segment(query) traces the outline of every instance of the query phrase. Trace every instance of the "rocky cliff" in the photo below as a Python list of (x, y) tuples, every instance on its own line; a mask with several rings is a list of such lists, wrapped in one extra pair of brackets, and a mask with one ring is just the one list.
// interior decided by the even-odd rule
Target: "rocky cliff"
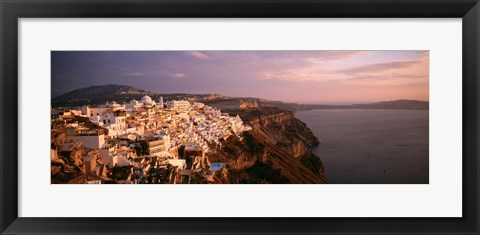
[(210, 156), (210, 161), (215, 162), (223, 162), (227, 163), (227, 169), (216, 173), (215, 177), (216, 181), (224, 183), (294, 183), (298, 184), (307, 183), (325, 183), (324, 171), (321, 159), (310, 151), (310, 147), (318, 145), (318, 140), (313, 134), (306, 124), (295, 118), (294, 113), (274, 108), (257, 108), (245, 109), (243, 106), (241, 110), (229, 110), (229, 113), (238, 114), (247, 124), (251, 125), (253, 129), (241, 138), (231, 137), (223, 143), (222, 147), (214, 151)]

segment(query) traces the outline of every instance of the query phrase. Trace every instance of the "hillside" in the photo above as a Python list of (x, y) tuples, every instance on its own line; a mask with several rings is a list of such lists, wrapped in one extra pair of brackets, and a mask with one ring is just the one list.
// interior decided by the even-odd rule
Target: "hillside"
[(216, 94), (189, 94), (181, 93), (161, 94), (125, 85), (107, 84), (109, 85), (93, 86), (74, 90), (62, 95), (52, 98), (52, 107), (69, 107), (87, 105), (95, 105), (102, 104), (108, 101), (115, 101), (119, 103), (128, 102), (134, 99), (139, 100), (145, 95), (149, 95), (152, 99), (157, 100), (163, 95), (164, 100), (176, 99), (177, 100), (184, 99), (192, 101), (205, 101), (219, 99), (225, 99), (226, 97)]
[(225, 162), (230, 167), (226, 170), (216, 175), (218, 182), (227, 183), (294, 183), (298, 184), (307, 183), (326, 183), (323, 165), (319, 157), (312, 153), (310, 148), (319, 144), (318, 140), (306, 125), (295, 117), (293, 112), (282, 110), (272, 106), (266, 101), (249, 98), (242, 99), (232, 98), (207, 102), (208, 104), (232, 115), (238, 115), (254, 129), (245, 135), (242, 141), (234, 136), (222, 143), (222, 147), (213, 151), (209, 157), (212, 162)]
[(62, 95), (52, 98), (52, 104), (65, 104), (72, 103), (70, 104), (81, 103), (93, 103), (107, 101), (113, 98), (121, 98), (140, 97), (146, 94), (151, 95), (155, 94), (155, 93), (136, 88), (130, 86), (111, 84), (107, 84), (109, 85), (94, 86), (78, 89), (72, 91)]

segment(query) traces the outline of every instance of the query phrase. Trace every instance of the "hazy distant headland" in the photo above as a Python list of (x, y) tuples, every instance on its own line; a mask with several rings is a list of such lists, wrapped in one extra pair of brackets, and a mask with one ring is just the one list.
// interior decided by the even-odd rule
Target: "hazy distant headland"
[(183, 99), (191, 101), (204, 102), (217, 107), (223, 110), (228, 110), (232, 108), (237, 108), (240, 102), (249, 101), (253, 106), (257, 105), (264, 108), (275, 107), (287, 111), (297, 111), (319, 109), (405, 109), (422, 110), (429, 109), (429, 102), (425, 101), (398, 99), (400, 100), (378, 102), (374, 103), (362, 104), (331, 105), (321, 104), (303, 104), (278, 101), (273, 101), (259, 98), (245, 97), (229, 97), (217, 94), (202, 94), (174, 93), (162, 94), (124, 85), (108, 84), (109, 85), (91, 86), (74, 90), (62, 95), (52, 98), (52, 107), (65, 107), (101, 104), (109, 101), (124, 102), (129, 102), (133, 99), (141, 99), (142, 96), (147, 95), (151, 96), (155, 100), (162, 96), (164, 100), (177, 99), (175, 100)]

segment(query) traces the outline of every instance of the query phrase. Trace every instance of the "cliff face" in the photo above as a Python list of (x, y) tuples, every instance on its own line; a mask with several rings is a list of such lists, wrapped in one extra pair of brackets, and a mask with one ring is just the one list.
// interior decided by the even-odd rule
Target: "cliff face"
[(255, 109), (247, 111), (244, 110), (237, 113), (254, 129), (241, 138), (231, 137), (223, 143), (223, 147), (211, 153), (210, 160), (213, 162), (223, 162), (227, 163), (227, 170), (215, 173), (216, 181), (226, 183), (325, 183), (323, 166), (319, 158), (308, 149), (318, 144), (318, 140), (304, 123), (297, 119), (292, 112), (284, 111), (276, 109), (266, 110)]
[(239, 108), (243, 110), (246, 109), (254, 109), (259, 108), (258, 102), (254, 99), (243, 99), (239, 101), (241, 102), (240, 103)]
[(278, 112), (269, 114), (263, 114), (252, 117), (247, 114), (242, 115), (247, 118), (248, 122), (253, 128), (254, 130), (266, 133), (269, 140), (276, 144), (283, 145), (295, 148), (305, 149), (305, 146), (301, 146), (302, 144), (311, 147), (315, 146), (319, 144), (318, 139), (314, 136), (312, 132), (306, 125), (306, 124), (295, 118), (293, 112), (279, 110)]

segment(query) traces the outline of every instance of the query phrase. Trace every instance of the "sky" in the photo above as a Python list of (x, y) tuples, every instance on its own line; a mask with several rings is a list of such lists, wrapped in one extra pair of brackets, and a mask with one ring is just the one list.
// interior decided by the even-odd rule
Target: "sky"
[(287, 102), (328, 104), (343, 103), (363, 103), (403, 99), (421, 100), (428, 101), (429, 85), (429, 51), (282, 51), (277, 51), (51, 51), (52, 98), (73, 90), (90, 86), (111, 84), (128, 85), (157, 93), (192, 93), (201, 94), (214, 93), (235, 97), (254, 97)]

